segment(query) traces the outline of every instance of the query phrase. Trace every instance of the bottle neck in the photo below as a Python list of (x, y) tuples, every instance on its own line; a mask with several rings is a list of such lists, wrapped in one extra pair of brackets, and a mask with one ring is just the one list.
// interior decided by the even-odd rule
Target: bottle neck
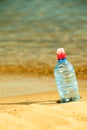
[(58, 63), (63, 63), (67, 61), (67, 59), (65, 58), (63, 59), (58, 59)]

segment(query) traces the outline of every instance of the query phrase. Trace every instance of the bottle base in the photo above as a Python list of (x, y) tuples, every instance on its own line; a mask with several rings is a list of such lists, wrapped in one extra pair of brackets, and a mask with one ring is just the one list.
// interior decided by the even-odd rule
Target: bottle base
[(80, 96), (79, 95), (75, 97), (63, 98), (61, 98), (60, 103), (65, 103), (73, 101), (76, 101), (80, 99)]

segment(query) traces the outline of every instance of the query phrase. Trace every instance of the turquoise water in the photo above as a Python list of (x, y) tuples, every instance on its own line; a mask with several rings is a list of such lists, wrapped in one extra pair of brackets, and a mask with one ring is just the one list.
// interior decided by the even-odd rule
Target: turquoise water
[[(53, 0), (48, 1), (44, 0), (45, 1), (41, 0), (18, 0), (12, 1), (14, 0), (5, 0), (2, 2), (0, 2), (0, 40), (22, 40), (30, 42), (35, 41), (45, 41), (50, 39), (51, 43), (53, 41), (61, 41), (66, 36), (68, 40), (67, 39), (67, 43), (69, 40), (76, 40), (82, 42), (86, 42), (87, 30), (87, 4), (86, 0), (78, 0), (74, 1), (70, 0)], [(51, 35), (55, 35), (52, 40)]]
[[(83, 58), (87, 53), (86, 45), (87, 41), (87, 1), (85, 0), (74, 0), (76, 1), (68, 0), (43, 0), (12, 0), (0, 0), (0, 63), (3, 64), (12, 64), (26, 62), (32, 59), (38, 59), (46, 62), (51, 59), (53, 61), (48, 61), (52, 64), (56, 59), (54, 61), (56, 49), (59, 47), (65, 47), (66, 52), (67, 51), (68, 55), (74, 55), (78, 57), (79, 52)], [(82, 51), (80, 50), (83, 49)]]

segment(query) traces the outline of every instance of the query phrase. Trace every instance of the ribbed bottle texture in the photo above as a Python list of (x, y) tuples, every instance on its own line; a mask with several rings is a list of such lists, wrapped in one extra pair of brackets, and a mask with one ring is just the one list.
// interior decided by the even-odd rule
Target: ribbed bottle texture
[(57, 87), (60, 95), (60, 100), (63, 104), (63, 102), (75, 101), (80, 99), (80, 97), (78, 91), (78, 85), (74, 69), (72, 64), (66, 59), (66, 55), (63, 48), (61, 48), (57, 50), (57, 56), (58, 62), (54, 69), (54, 73)]

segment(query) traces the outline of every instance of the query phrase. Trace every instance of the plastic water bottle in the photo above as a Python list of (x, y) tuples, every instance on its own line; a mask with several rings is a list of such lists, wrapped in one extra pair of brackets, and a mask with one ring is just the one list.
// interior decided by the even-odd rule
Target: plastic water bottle
[(67, 102), (79, 100), (80, 98), (78, 91), (78, 84), (76, 78), (75, 72), (72, 64), (67, 60), (65, 52), (63, 48), (59, 48), (58, 50), (57, 48), (57, 56), (58, 62), (54, 69), (54, 73), (57, 87), (60, 95), (60, 101), (61, 103), (65, 103)]

